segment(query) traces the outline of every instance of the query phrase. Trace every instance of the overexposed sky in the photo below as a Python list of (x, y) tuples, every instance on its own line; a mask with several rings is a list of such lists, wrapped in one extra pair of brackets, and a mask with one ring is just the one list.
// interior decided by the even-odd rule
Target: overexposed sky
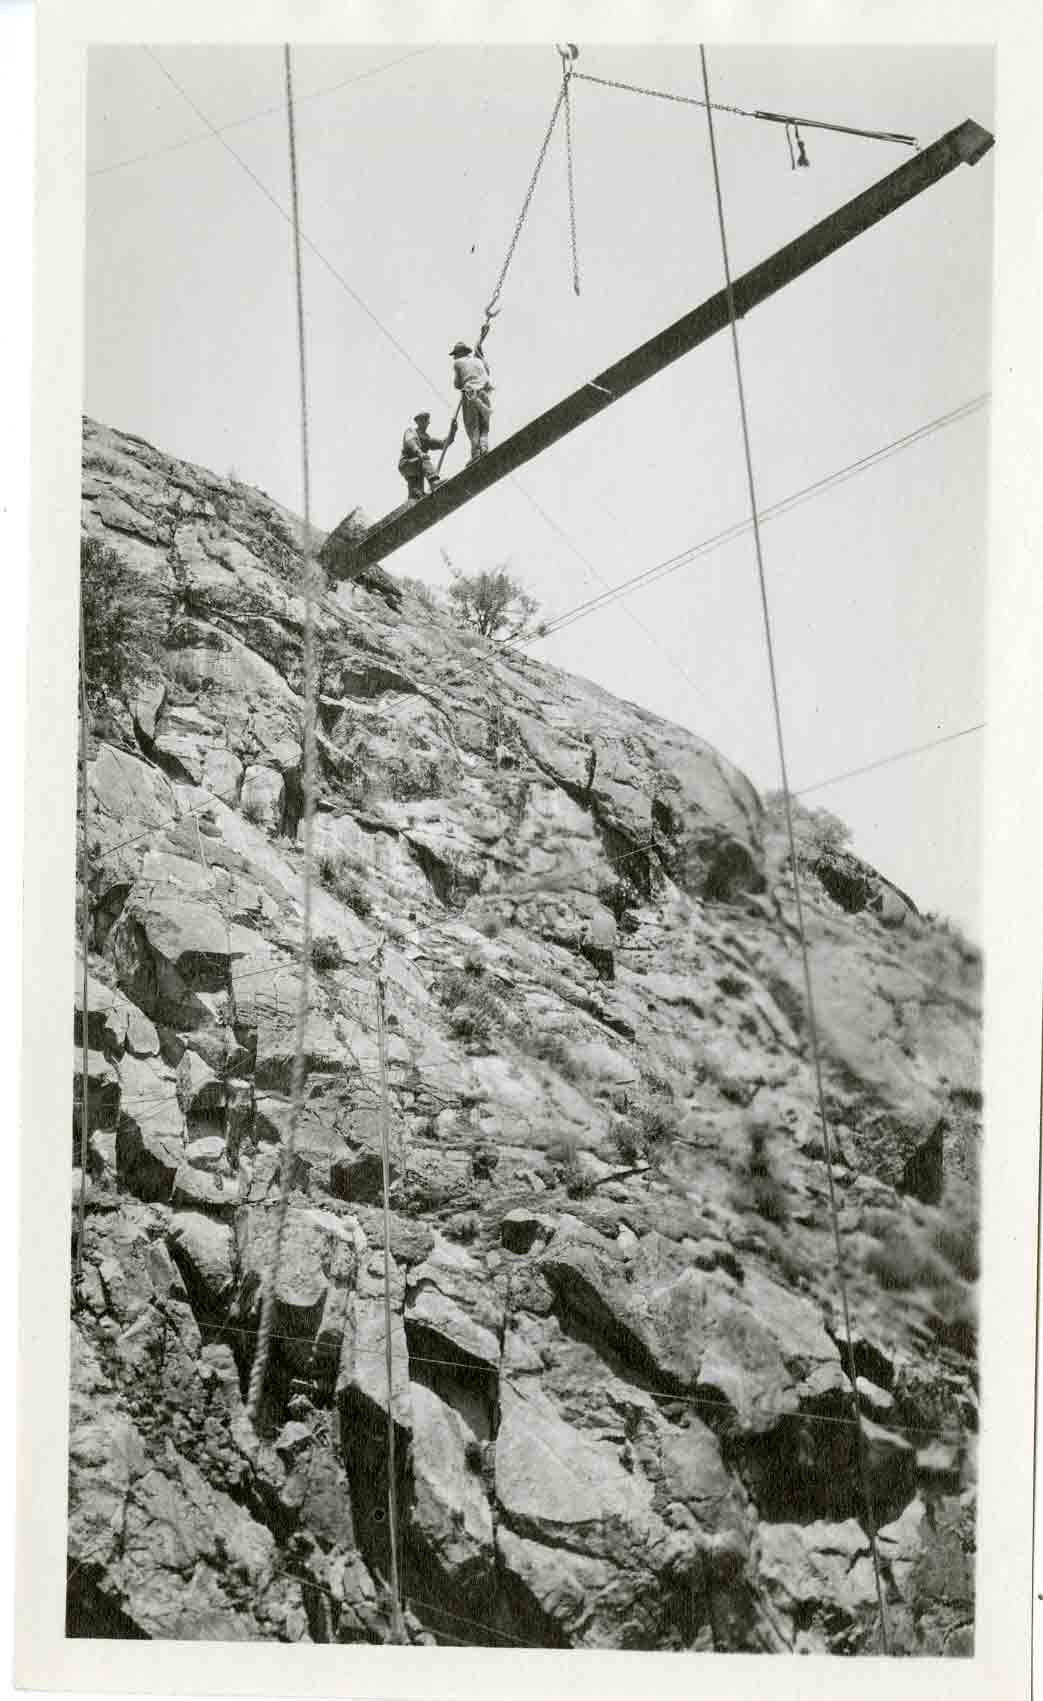
[[(404, 424), (423, 405), (444, 425), (454, 404), (448, 348), (477, 333), (561, 78), (554, 48), (295, 48), (303, 229), (326, 259), (305, 256), (314, 520), (326, 529), (357, 503), (378, 518), (405, 494), (395, 467)], [(236, 475), (301, 508), (290, 230), (271, 200), (290, 205), (281, 50), (191, 47), (155, 50), (196, 111), (143, 48), (92, 48), (89, 87), (85, 411), (187, 459)], [(796, 789), (982, 720), (988, 409), (942, 431), (763, 529), (791, 782)], [(751, 314), (739, 327), (759, 500), (764, 507), (988, 390), (993, 157), (957, 171)], [(555, 137), (487, 346), (496, 386), (496, 441), (718, 289), (723, 280), (704, 112), (585, 83), (574, 85), (577, 217), (583, 294), (572, 294), (563, 138)], [(729, 339), (719, 335), (393, 558), (388, 566), (438, 584), (447, 578), (442, 549), (465, 571), (508, 560), (550, 615), (748, 516), (745, 474)], [(536, 647), (535, 652), (694, 729), (767, 789), (779, 783), (753, 547), (748, 534)], [(992, 54), (982, 49), (720, 48), (709, 51), (713, 99), (934, 139), (968, 115), (993, 128)], [(851, 823), (857, 848), (927, 908), (944, 910), (980, 937), (982, 741), (975, 735), (809, 796)], [(791, 171), (782, 127), (720, 113), (717, 134), (733, 271), (744, 270), (909, 157), (906, 148), (806, 130), (811, 170)], [(578, 69), (679, 93), (702, 94), (697, 49), (598, 46), (582, 52)], [(224, 130), (237, 162), (198, 114)], [(462, 432), (447, 470), (466, 457)]]

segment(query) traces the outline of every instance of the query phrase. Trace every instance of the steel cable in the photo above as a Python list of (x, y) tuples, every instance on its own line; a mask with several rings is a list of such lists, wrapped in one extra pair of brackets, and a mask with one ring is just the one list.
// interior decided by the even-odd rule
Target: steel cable
[(316, 785), (316, 741), (317, 675), (315, 633), (316, 573), (311, 524), (306, 348), (304, 328), (298, 172), (290, 47), (284, 47), (288, 139), (290, 162), (300, 413), (301, 459), (305, 539), (304, 717), (303, 834), (303, 917), (294, 1058), (291, 1082), (292, 1108), (289, 1127), (283, 1143), (279, 1199), (272, 1254), (264, 1284), (257, 1346), (251, 1370), (247, 1401), (248, 1417), (256, 1426), (267, 1368), (282, 1244), (288, 1210), (297, 1130), (304, 1105), (305, 1049), (310, 993), (311, 955), (311, 911), (313, 876), (313, 831)]
[(833, 1143), (826, 1109), (819, 1036), (787, 767), (772, 625), (760, 535), (759, 516), (728, 245), (705, 48), (699, 45), (718, 222), (728, 304), (731, 339), (763, 621), (799, 935), (808, 1020), (808, 1028), (827, 1170), (827, 1186), (845, 1334), (852, 1409), (855, 1422), (859, 1474), (867, 1522), (884, 1653), (890, 1653), (887, 1621), (876, 1533), (876, 1521), (868, 1474), (862, 1414), (859, 1404), (847, 1282), (835, 1189)]

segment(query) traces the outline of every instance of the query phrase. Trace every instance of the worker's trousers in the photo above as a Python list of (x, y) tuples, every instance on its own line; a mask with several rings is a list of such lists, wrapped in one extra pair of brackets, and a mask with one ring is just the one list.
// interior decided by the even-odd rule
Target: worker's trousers
[(490, 389), (484, 388), (471, 390), (465, 389), (462, 394), (462, 419), (471, 447), (471, 460), (487, 451), (491, 406)]
[(425, 495), (425, 480), (433, 489), (440, 481), (431, 457), (425, 454), (421, 459), (401, 459), (399, 465), (399, 471), (406, 480), (409, 500), (413, 501), (418, 500)]

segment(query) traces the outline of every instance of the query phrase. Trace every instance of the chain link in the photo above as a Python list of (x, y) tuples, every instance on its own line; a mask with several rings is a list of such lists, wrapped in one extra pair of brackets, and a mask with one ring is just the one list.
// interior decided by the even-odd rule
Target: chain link
[(566, 67), (563, 76), (563, 98), (565, 117), (568, 193), (574, 293), (577, 297), (581, 294), (580, 285), (576, 224), (573, 161), (572, 110), (569, 92), (569, 83), (572, 72)]
[[(690, 104), (705, 109), (707, 105), (705, 101), (632, 84), (625, 82), (597, 77), (586, 73), (574, 72), (575, 78), (603, 86), (625, 90), (682, 104)], [(753, 113), (741, 108), (712, 102), (713, 110), (727, 112), (743, 116), (754, 117)]]
[(566, 84), (558, 93), (547, 130), (542, 143), (534, 170), (515, 225), (511, 241), (492, 295), (485, 309), (485, 317), (487, 321), (492, 317), (506, 278), (531, 202), (539, 175), (543, 165), (566, 93)]

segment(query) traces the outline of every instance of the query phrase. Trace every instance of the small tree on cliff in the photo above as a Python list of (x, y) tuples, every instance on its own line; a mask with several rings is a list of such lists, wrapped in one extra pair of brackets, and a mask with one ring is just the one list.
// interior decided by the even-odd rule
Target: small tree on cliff
[(142, 579), (128, 568), (116, 550), (96, 538), (81, 539), (80, 564), (87, 693), (89, 700), (95, 701), (106, 692), (125, 697), (154, 667), (160, 643), (147, 604), (142, 597)]
[(469, 576), (455, 570), (448, 592), (450, 607), (459, 623), (488, 639), (513, 639), (538, 629), (534, 622), (540, 605), (509, 572), (506, 566)]

